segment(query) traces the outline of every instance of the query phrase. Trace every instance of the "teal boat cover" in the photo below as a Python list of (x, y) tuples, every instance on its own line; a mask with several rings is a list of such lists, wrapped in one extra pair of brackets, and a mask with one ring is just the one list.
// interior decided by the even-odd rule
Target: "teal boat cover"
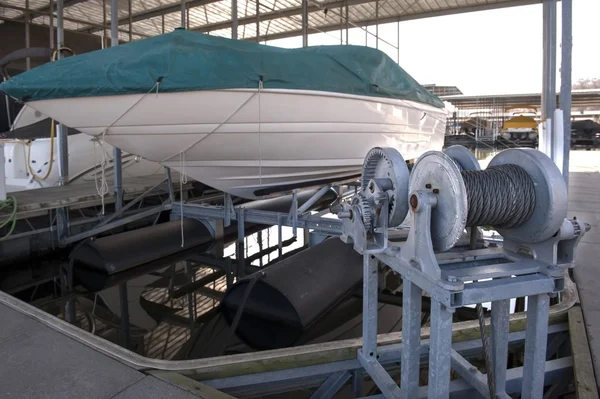
[(419, 84), (385, 53), (372, 48), (361, 46), (320, 46), (292, 49), (286, 49), (249, 42), (233, 40), (176, 28), (173, 32), (48, 63), (13, 77), (0, 85), (0, 91), (22, 101), (32, 101), (48, 99), (147, 93), (148, 91), (171, 92), (224, 89), (257, 88), (262, 79), (264, 89), (282, 89), (311, 90), (417, 101), (437, 107), (444, 107), (443, 102)]

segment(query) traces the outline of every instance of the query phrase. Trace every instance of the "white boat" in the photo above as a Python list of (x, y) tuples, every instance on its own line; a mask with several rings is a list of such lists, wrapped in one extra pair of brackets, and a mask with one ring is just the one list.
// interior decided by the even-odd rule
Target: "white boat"
[[(49, 130), (44, 132), (46, 137), (38, 137), (34, 139), (9, 139), (1, 140), (4, 144), (5, 172), (7, 191), (12, 192), (55, 186), (59, 183), (58, 152), (57, 140), (49, 138)], [(105, 178), (111, 177), (113, 173), (112, 163), (113, 147), (108, 144), (101, 145), (98, 140), (80, 132), (76, 132), (68, 136), (70, 184), (78, 184), (95, 180), (100, 186), (102, 169), (103, 153), (105, 164)], [(124, 177), (139, 177), (163, 173), (161, 165), (144, 159), (136, 155), (124, 153), (122, 157), (122, 169)], [(18, 115), (14, 122), (12, 130), (23, 128), (45, 120), (49, 121), (46, 116), (30, 107), (25, 106)], [(51, 148), (54, 152), (51, 158)]]
[[(0, 90), (28, 102), (28, 106), (72, 128), (100, 139), (127, 152), (172, 168), (211, 187), (245, 198), (256, 198), (291, 189), (358, 177), (366, 153), (375, 146), (393, 147), (399, 150), (407, 160), (416, 158), (425, 151), (442, 149), (447, 113), (442, 102), (419, 85), (395, 63), (378, 50), (352, 46), (337, 46), (312, 49), (286, 50), (183, 31), (176, 32), (43, 65), (39, 74), (33, 69), (0, 85)], [(49, 89), (42, 79), (56, 69), (64, 78)]]

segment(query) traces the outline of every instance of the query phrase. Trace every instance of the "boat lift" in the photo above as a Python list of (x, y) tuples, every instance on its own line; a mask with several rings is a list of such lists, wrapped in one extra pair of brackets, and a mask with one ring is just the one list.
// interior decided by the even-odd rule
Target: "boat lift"
[[(571, 357), (551, 358), (556, 348), (547, 350), (548, 336), (561, 330), (548, 325), (550, 300), (560, 295), (570, 281), (566, 271), (573, 267), (578, 243), (590, 226), (576, 219), (567, 219), (567, 192), (564, 180), (556, 165), (543, 152), (527, 149), (511, 149), (499, 153), (485, 171), (480, 171), (478, 162), (469, 151), (461, 147), (451, 147), (445, 152), (430, 151), (420, 157), (410, 173), (402, 156), (394, 149), (374, 148), (365, 158), (360, 189), (350, 202), (338, 206), (338, 220), (303, 214), (304, 209), (293, 204), (289, 214), (248, 210), (233, 206), (228, 198), (224, 206), (184, 205), (172, 207), (179, 216), (229, 223), (236, 219), (243, 238), (244, 222), (251, 222), (310, 229), (322, 234), (337, 235), (364, 256), (362, 348), (356, 354), (357, 361), (331, 363), (276, 372), (245, 375), (202, 382), (219, 389), (234, 390), (238, 387), (287, 382), (316, 375), (330, 375), (312, 397), (330, 398), (352, 378), (354, 397), (361, 397), (365, 373), (377, 386), (385, 398), (471, 396), (474, 390), (484, 397), (509, 398), (508, 394), (521, 392), (523, 398), (542, 398), (545, 386), (572, 371)], [(403, 278), (403, 323), (401, 344), (377, 345), (377, 300), (379, 275), (387, 266)], [(480, 321), (487, 373), (483, 373), (467, 360), (465, 345), (452, 343), (452, 315), (457, 307), (492, 302), (490, 337), (485, 334), (485, 319)], [(510, 305), (511, 298), (528, 298), (526, 333), (516, 335), (509, 331)], [(480, 226), (492, 225), (505, 239), (502, 247), (476, 245), (480, 237)], [(421, 306), (423, 291), (431, 296), (431, 323), (429, 340), (421, 340)], [(525, 359), (523, 367), (507, 368), (508, 343), (525, 342)], [(389, 242), (389, 230), (400, 228), (407, 215), (411, 227), (406, 241)], [(428, 359), (428, 386), (419, 388), (421, 361)], [(388, 373), (387, 366), (401, 364), (400, 386)], [(466, 234), (470, 247), (454, 247)], [(460, 375), (461, 381), (451, 381), (451, 369)], [(314, 195), (315, 200), (329, 188), (325, 187)], [(501, 196), (492, 187), (500, 188)]]

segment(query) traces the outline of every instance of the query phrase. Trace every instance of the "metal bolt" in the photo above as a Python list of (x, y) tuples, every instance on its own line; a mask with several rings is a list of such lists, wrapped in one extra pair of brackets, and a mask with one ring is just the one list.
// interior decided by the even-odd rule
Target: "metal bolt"
[(448, 277), (447, 275), (447, 278), (448, 282), (452, 283), (456, 283), (458, 281), (457, 277), (449, 275)]
[(374, 184), (373, 182), (370, 182), (369, 187), (370, 192), (373, 193), (375, 189)]
[(342, 211), (337, 214), (339, 218), (348, 218), (348, 219), (352, 218), (352, 211), (350, 210), (346, 210), (348, 211)]
[(437, 189), (433, 189), (433, 193), (435, 194), (439, 194), (439, 189), (435, 188)]
[(427, 185), (426, 183), (426, 187), (425, 185), (426, 189), (431, 189), (432, 185), (428, 183)]
[(416, 195), (414, 193), (410, 198), (410, 205), (413, 210), (415, 210), (417, 208), (418, 204), (418, 199)]

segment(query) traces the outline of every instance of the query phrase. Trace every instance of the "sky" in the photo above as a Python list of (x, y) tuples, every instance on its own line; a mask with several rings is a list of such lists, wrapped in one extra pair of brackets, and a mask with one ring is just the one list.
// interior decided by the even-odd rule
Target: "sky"
[[(455, 85), (466, 95), (495, 94), (508, 94), (542, 92), (542, 4), (532, 5), (430, 18), (403, 22), (399, 23), (400, 53), (399, 65), (421, 84)], [(573, 0), (573, 36), (572, 77), (573, 83), (580, 78), (600, 78), (600, 30), (596, 24), (600, 23), (600, 0)], [(396, 23), (379, 26), (379, 48), (395, 60), (397, 59), (398, 28)], [(340, 44), (340, 31), (309, 35), (309, 45)], [(560, 85), (561, 1), (557, 6), (557, 89)], [(365, 45), (365, 30), (356, 28), (350, 30), (349, 41), (351, 45)], [(302, 43), (301, 37), (271, 41), (269, 45), (285, 47), (300, 47)], [(375, 47), (375, 27), (369, 27), (368, 46)]]

